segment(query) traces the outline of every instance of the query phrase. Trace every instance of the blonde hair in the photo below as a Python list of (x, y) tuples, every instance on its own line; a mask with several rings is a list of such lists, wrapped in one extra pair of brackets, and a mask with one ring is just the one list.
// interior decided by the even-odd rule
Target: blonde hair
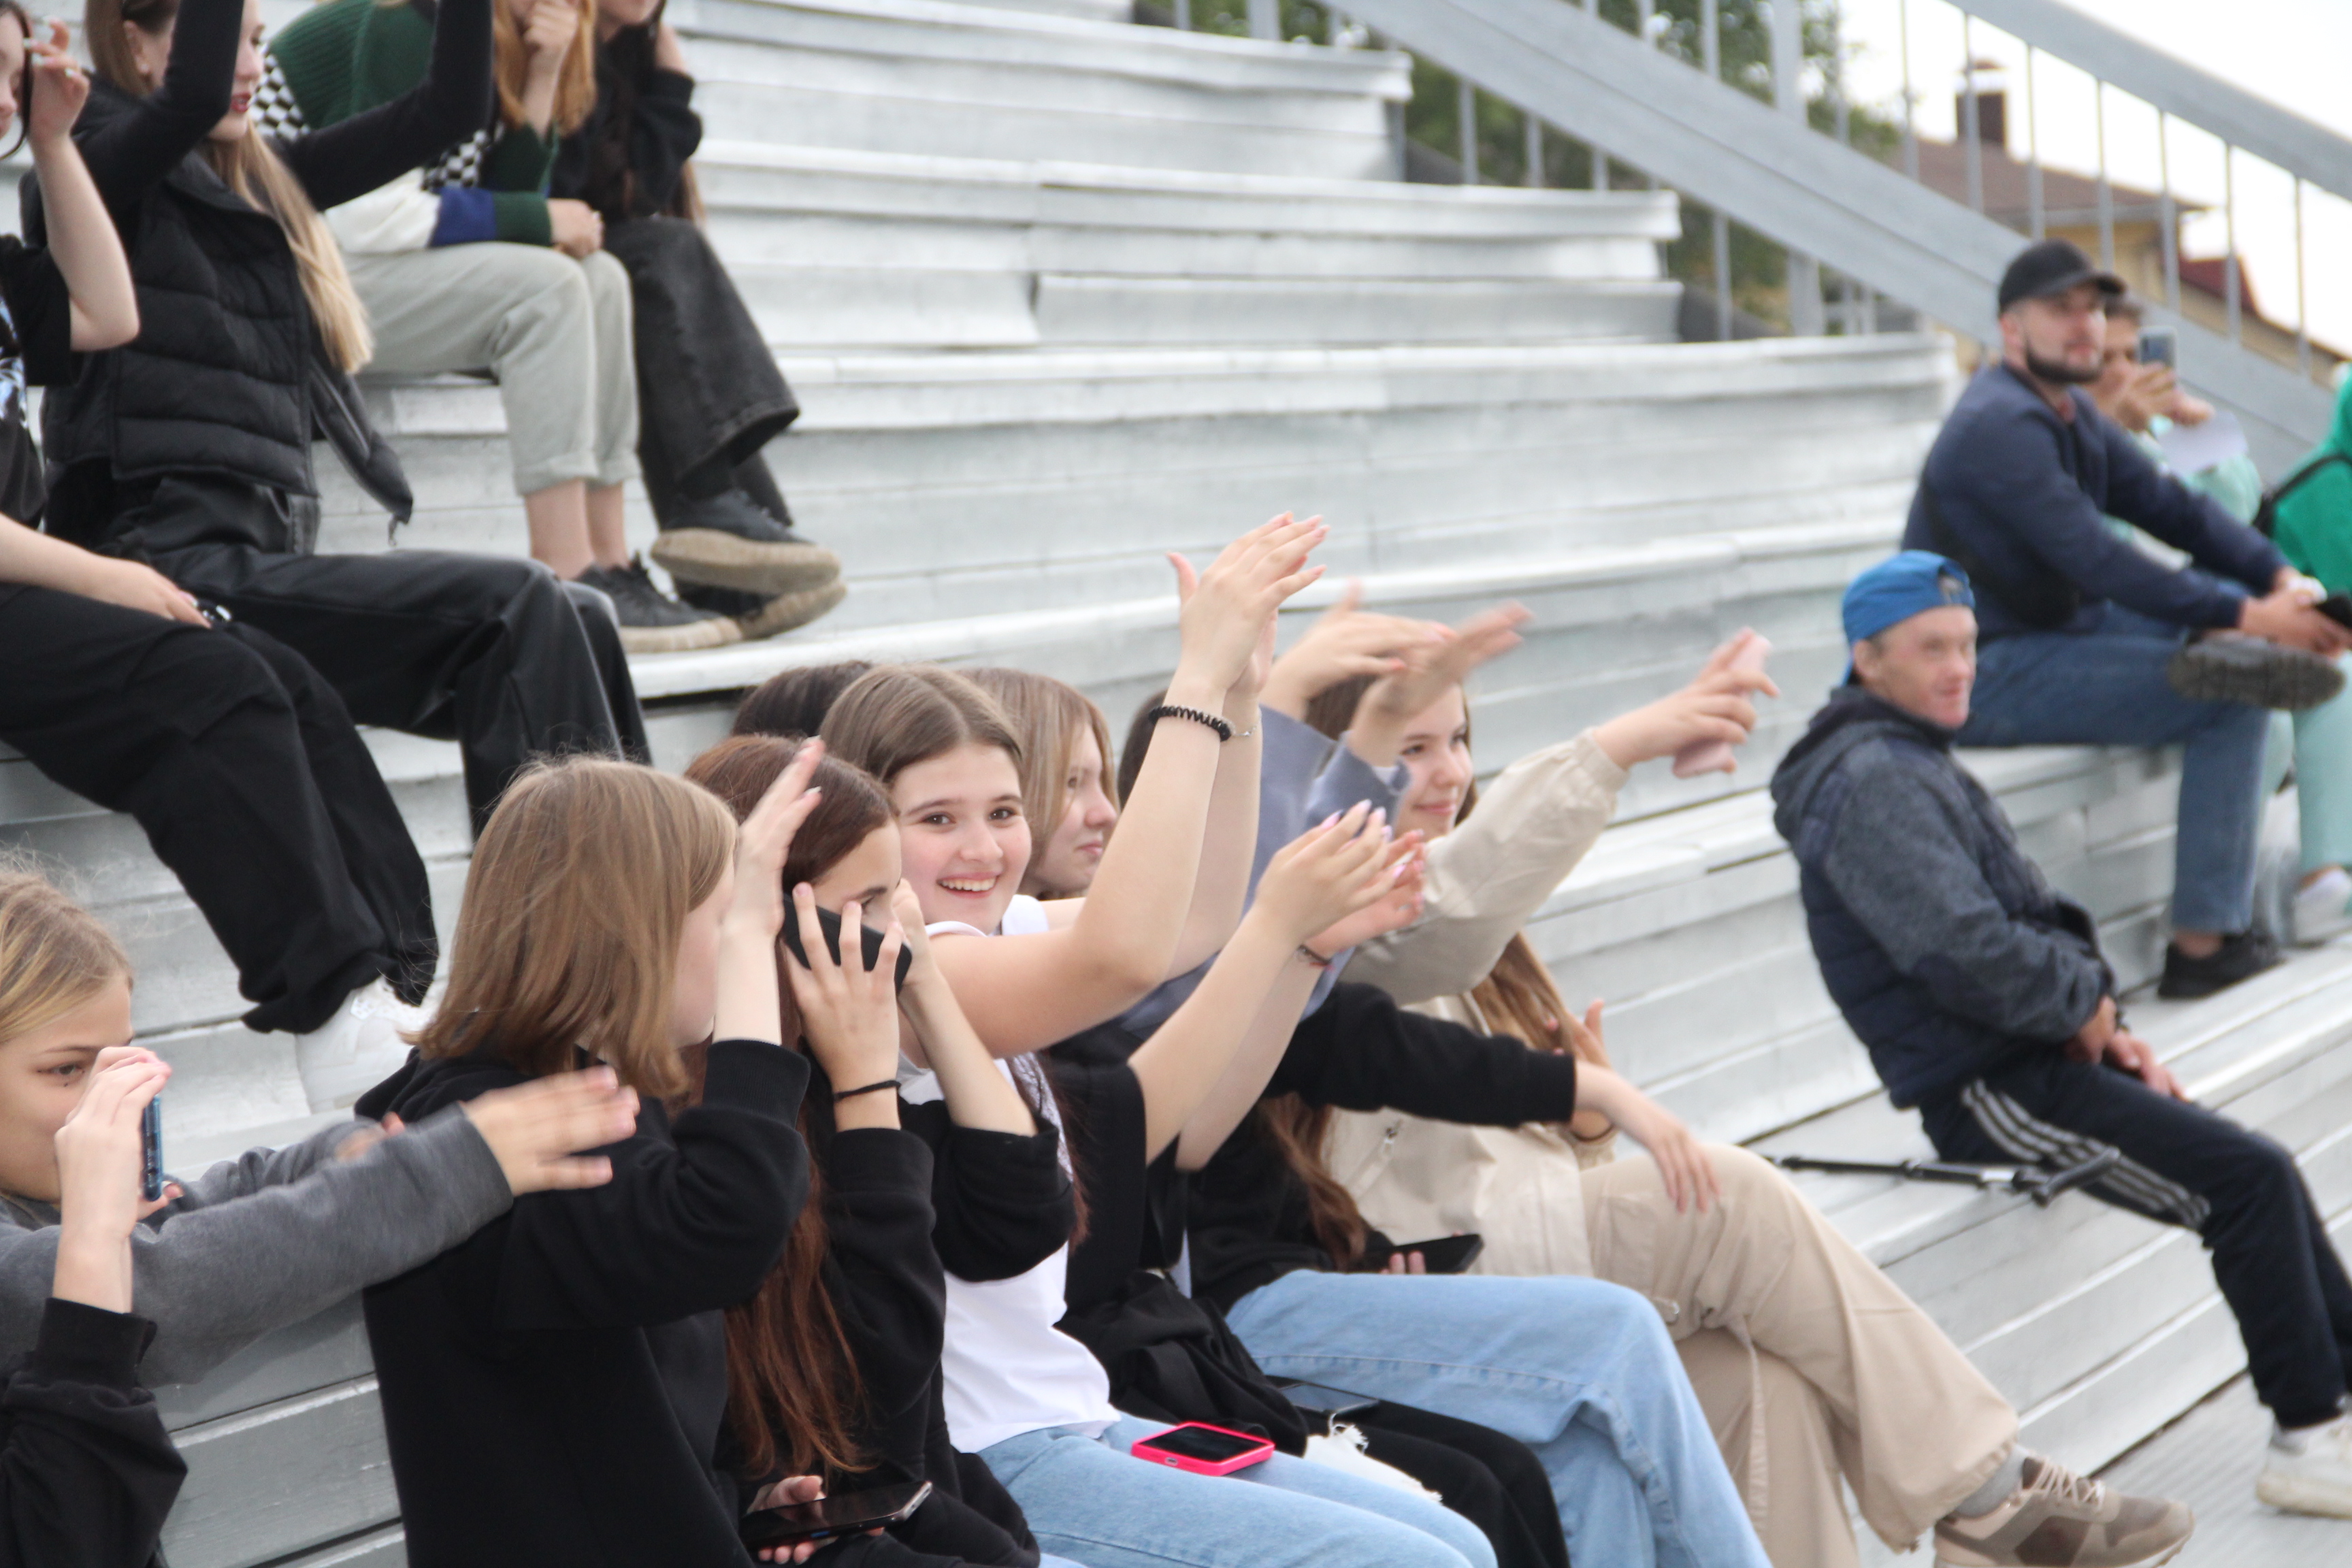
[(1117, 802), (1117, 781), (1112, 770), (1114, 757), (1107, 720), (1098, 707), (1080, 690), (1054, 678), (1003, 667), (982, 667), (967, 671), (970, 679), (994, 699), (1022, 741), (1020, 769), (1024, 812), (1041, 840), (1056, 831), (1069, 805), (1068, 779), (1075, 764), (1079, 734), (1091, 731), (1104, 768), (1103, 788)]
[[(255, 125), (249, 122), (246, 135), (233, 143), (205, 139), (204, 154), (216, 174), (238, 196), (276, 219), (288, 240), (316, 330), (331, 363), (346, 373), (358, 372), (373, 356), (373, 333), (333, 236), (299, 182)], [(143, 98), (151, 92), (123, 30), (128, 24), (154, 37), (174, 23), (180, 0), (86, 0), (83, 34), (96, 74), (127, 94)]]
[(129, 980), (132, 970), (125, 951), (101, 922), (46, 878), (19, 861), (0, 861), (0, 1045), (43, 1027), (83, 1004), (110, 980)]
[[(597, 93), (595, 77), (596, 0), (572, 0), (581, 20), (562, 65), (553, 100), (550, 139), (559, 139), (577, 130), (594, 108)], [(492, 0), (494, 54), (493, 72), (501, 124), (510, 130), (526, 123), (522, 100), (530, 62), (523, 34), (508, 0)]]
[(726, 805), (698, 786), (634, 763), (582, 756), (535, 764), (514, 782), (492, 814), (474, 850), (453, 945), (446, 997), (415, 1042), (425, 1058), (452, 1058), (486, 1046), (515, 1069), (533, 1077), (571, 1068), (581, 1050), (611, 1065), (625, 1083), (648, 1096), (672, 1098), (687, 1088), (688, 1075), (669, 1034), (678, 945), (688, 915), (719, 888), (732, 858), (736, 824)]

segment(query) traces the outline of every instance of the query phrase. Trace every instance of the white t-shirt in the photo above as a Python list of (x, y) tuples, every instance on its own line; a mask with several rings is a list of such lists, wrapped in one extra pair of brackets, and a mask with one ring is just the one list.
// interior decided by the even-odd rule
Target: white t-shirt
[[(1107, 1372), (1087, 1349), (1053, 1327), (1066, 1312), (1065, 1289), (1070, 1247), (1066, 1244), (1029, 1271), (1004, 1280), (973, 1283), (949, 1274), (946, 1279), (943, 1404), (954, 1447), (973, 1454), (1016, 1436), (1049, 1427), (1076, 1426), (1094, 1436), (1108, 1428), (1120, 1415), (1110, 1403)], [(999, 927), (1002, 934), (1032, 934), (1048, 930), (1042, 905), (1035, 899), (1016, 895)], [(1026, 1056), (1013, 1063), (999, 1059), (996, 1068), (1013, 1081), (1016, 1067), (1047, 1117), (1059, 1122), (1040, 1064)], [(942, 1099), (935, 1074), (901, 1060), (900, 1095), (912, 1104)], [(930, 924), (929, 931), (984, 935), (964, 921)]]

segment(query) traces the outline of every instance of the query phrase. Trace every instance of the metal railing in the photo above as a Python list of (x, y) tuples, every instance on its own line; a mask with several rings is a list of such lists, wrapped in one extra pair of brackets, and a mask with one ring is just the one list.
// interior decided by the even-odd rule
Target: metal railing
[[(1603, 19), (1597, 0), (1346, 0), (1346, 14), (1332, 9), (1325, 42), (1345, 45), (1369, 26), (1454, 76), (1461, 178), (1480, 180), (1476, 105), (1483, 93), (1517, 110), (1526, 120), (1528, 183), (1541, 184), (1547, 127), (1591, 148), (1594, 187), (1607, 188), (1612, 159), (1707, 208), (1716, 322), (1724, 336), (1733, 324), (1730, 226), (1734, 222), (1787, 247), (1790, 328), (1814, 334), (1830, 325), (1821, 264), (1830, 263), (1841, 331), (1872, 330), (1882, 293), (1982, 342), (1994, 342), (1992, 285), (2024, 232), (2037, 237), (2052, 226), (2034, 92), (2037, 60), (2061, 60), (2091, 78), (2097, 118), (2095, 227), (2102, 258), (2114, 263), (2118, 217), (2106, 136), (2112, 108), (2129, 97), (2156, 114), (2160, 295), (2150, 314), (2179, 328), (2186, 374), (2242, 417), (2266, 467), (2289, 460), (2326, 431), (2332, 401), (2315, 381), (2302, 231), (2306, 186), (2352, 197), (2352, 142), (2051, 0), (1897, 0), (1904, 79), (1895, 165), (1854, 150), (1841, 47), (1812, 64), (1820, 82), (1809, 101), (1800, 8), (1794, 1), (1769, 6), (1769, 103), (1726, 79), (1719, 0), (1680, 5), (1665, 27), (1656, 0), (1634, 0), (1632, 31)], [(2241, 162), (2268, 163), (2292, 180), (2296, 258), (2292, 363), (2252, 352), (2238, 246)], [(2225, 237), (2219, 321), (2207, 327), (2185, 300), (2179, 223), (2193, 205), (2173, 189), (2173, 135), (2185, 125), (2218, 139), (2223, 150), (2220, 216)], [(1979, 46), (1993, 30), (2023, 47), (2026, 211), (2004, 225), (1988, 215)], [(1913, 53), (1914, 9), (1958, 13), (1962, 57), (1954, 74), (1961, 181), (1948, 195), (1922, 184)], [(1280, 33), (1277, 0), (1247, 0), (1251, 33), (1270, 39)], [(1696, 49), (1666, 40), (1678, 27), (1696, 34)], [(1812, 129), (1813, 105), (1826, 106), (1827, 135)]]

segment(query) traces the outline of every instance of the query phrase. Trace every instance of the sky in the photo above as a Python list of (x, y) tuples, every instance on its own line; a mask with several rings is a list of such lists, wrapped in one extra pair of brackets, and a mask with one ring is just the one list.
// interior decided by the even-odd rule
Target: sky
[[(2063, 0), (2086, 14), (2316, 122), (2352, 138), (2352, 0)], [(2291, 327), (2295, 317), (2296, 260), (2292, 182), (2275, 168), (2242, 153), (2235, 160), (2238, 248), (2263, 313)], [(2305, 188), (2304, 247), (2311, 264), (2304, 292), (2315, 337), (2352, 351), (2352, 202)], [(1960, 13), (1944, 0), (1907, 0), (1912, 78), (1919, 133), (1947, 140), (1955, 134), (1954, 100), (1962, 58)], [(2046, 55), (2035, 56), (2035, 121), (2047, 163), (2088, 174), (2098, 167), (2096, 92), (2088, 75)], [(1901, 0), (1843, 0), (1846, 36), (1860, 50), (1847, 69), (1851, 98), (1899, 114), (1902, 89)], [(2107, 163), (2113, 179), (2150, 190), (2158, 184), (2157, 118), (2152, 109), (2111, 89), (2106, 95)], [(2215, 139), (2175, 121), (2169, 141), (2171, 180), (2177, 195), (2220, 204), (2224, 189), (2222, 151)], [(1975, 52), (2007, 68), (2011, 150), (2024, 153), (2023, 46), (1979, 23), (1972, 28)], [(2224, 224), (2217, 213), (2188, 226), (2188, 255), (2220, 255), (2226, 249)]]

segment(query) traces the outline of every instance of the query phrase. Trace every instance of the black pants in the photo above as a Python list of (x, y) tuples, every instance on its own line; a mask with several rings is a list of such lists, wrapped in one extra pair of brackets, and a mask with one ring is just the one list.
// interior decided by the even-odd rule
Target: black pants
[(1960, 1161), (2047, 1160), (2070, 1163), (2113, 1146), (2126, 1157), (2112, 1175), (2089, 1190), (2121, 1207), (2198, 1231), (2210, 1249), (2219, 1287), (2238, 1320), (2257, 1394), (2284, 1426), (2311, 1426), (2333, 1417), (2346, 1394), (2352, 1361), (2352, 1285), (2291, 1154), (2276, 1142), (2199, 1107), (2159, 1095), (2129, 1073), (2069, 1062), (2053, 1050), (1974, 1080), (1957, 1094), (1922, 1108), (1927, 1129), (1940, 1155)]
[(639, 456), (648, 495), (658, 521), (680, 498), (703, 499), (736, 485), (782, 521), (790, 521), (784, 502), (760, 451), (792, 423), (799, 410), (762, 333), (699, 226), (681, 219), (649, 216), (612, 225), (605, 232), (605, 248), (620, 261), (631, 278), (641, 417)]
[(47, 588), (0, 587), (0, 736), (54, 780), (100, 805), (133, 816), (238, 967), (242, 994), (256, 1005), (245, 1020), (255, 1029), (304, 1031), (322, 1025), (352, 990), (381, 974), (410, 1003), (422, 1000), (437, 957), (426, 872), (393, 800), (339, 695), (296, 653), (248, 626), (209, 630)]
[(1495, 1549), (1498, 1568), (1569, 1568), (1569, 1554), (1559, 1518), (1559, 1503), (1540, 1459), (1522, 1442), (1483, 1426), (1397, 1404), (1383, 1402), (1342, 1418), (1364, 1431), (1367, 1454), (1410, 1475), (1440, 1496), (1445, 1506), (1479, 1528)]
[(459, 742), (472, 820), (478, 832), (508, 783), (536, 756), (589, 752), (650, 760), (646, 731), (616, 628), (608, 616), (579, 611), (561, 583), (542, 564), (520, 559), (404, 550), (380, 554), (299, 555), (209, 542), (157, 554), (155, 566), (200, 598), (226, 605), (238, 622), (257, 628), (299, 652), (341, 696), (354, 721)]

